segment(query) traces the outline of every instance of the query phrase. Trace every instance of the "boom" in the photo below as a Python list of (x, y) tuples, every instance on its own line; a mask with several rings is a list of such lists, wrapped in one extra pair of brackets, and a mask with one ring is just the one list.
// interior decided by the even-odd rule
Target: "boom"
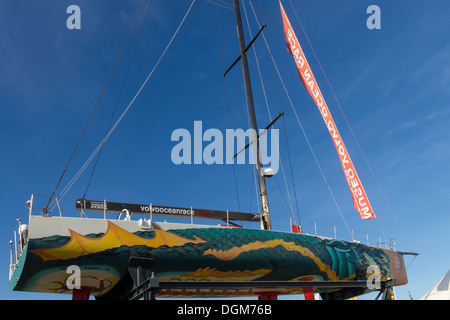
[(221, 210), (199, 209), (156, 205), (150, 204), (133, 204), (90, 200), (80, 199), (76, 199), (76, 209), (92, 211), (113, 212), (121, 212), (125, 209), (134, 214), (146, 214), (185, 217), (191, 217), (211, 219), (231, 220), (250, 221), (257, 222), (261, 221), (261, 214), (241, 212), (225, 211)]

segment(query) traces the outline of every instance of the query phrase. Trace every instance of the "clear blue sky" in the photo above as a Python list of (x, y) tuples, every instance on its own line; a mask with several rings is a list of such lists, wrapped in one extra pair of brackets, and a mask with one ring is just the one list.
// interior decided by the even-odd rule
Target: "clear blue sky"
[[(295, 8), (343, 110), (395, 214), (391, 212), (336, 102), (288, 1), (283, 4), (312, 68), (378, 218), (363, 222), (354, 209), (338, 156), (318, 110), (298, 77), (292, 58), (286, 50), (278, 1), (252, 0), (259, 17), (261, 6), (267, 26), (267, 36), (278, 67), (316, 155), (347, 223), (362, 243), (368, 233), (370, 244), (394, 238), (399, 251), (416, 251), (421, 253), (408, 268), (409, 285), (397, 288), (398, 299), (407, 299), (407, 290), (416, 300), (425, 294), (450, 268), (449, 244), (450, 146), (450, 43), (448, 35), (450, 3), (444, 0), (426, 1), (347, 0), (293, 1)], [(18, 0), (0, 2), (0, 115), (2, 156), (0, 193), (2, 206), (0, 299), (63, 299), (71, 297), (10, 292), (8, 287), (9, 243), (17, 226), (17, 218), (27, 221), (26, 202), (32, 194), (48, 194), (52, 192), (142, 4), (142, 0), (125, 1), (87, 0), (34, 2)], [(227, 129), (227, 100), (232, 128), (248, 128), (248, 121), (240, 65), (227, 76), (227, 97), (222, 76), (224, 64), (228, 67), (238, 55), (234, 12), (204, 0), (197, 0), (182, 29), (141, 94), (106, 144), (87, 195), (88, 199), (232, 210), (238, 210), (232, 165), (173, 165), (170, 155), (175, 143), (169, 139), (176, 128), (185, 128), (192, 132), (194, 121), (201, 120), (204, 128)], [(279, 87), (289, 140), (301, 220), (306, 231), (314, 232), (314, 220), (318, 223), (318, 234), (333, 236), (333, 226), (337, 227), (338, 237), (349, 239), (349, 235), (308, 147), (286, 96)], [(117, 112), (122, 112), (155, 64), (191, 3), (187, 0), (154, 0)], [(103, 137), (136, 41), (135, 31), (57, 192), (68, 183)], [(289, 230), (289, 213), (276, 182), (286, 195), (281, 170), (276, 177), (267, 180), (273, 222), (274, 230)], [(261, 37), (255, 44), (268, 93), (269, 107), (273, 118), (279, 111), (277, 88), (264, 42)], [(241, 211), (257, 211), (251, 167), (238, 165), (236, 169)], [(270, 122), (257, 73), (253, 52), (249, 52), (258, 124), (262, 128)], [(76, 215), (74, 200), (83, 196), (91, 170), (91, 165), (62, 200), (64, 215)], [(73, 3), (81, 8), (81, 30), (68, 30), (66, 8)], [(381, 8), (381, 30), (368, 30), (366, 8), (373, 3)], [(293, 194), (282, 124), (279, 120), (281, 152), (292, 200)], [(245, 2), (253, 35), (258, 30), (250, 6)], [(408, 266), (412, 257), (405, 257)], [(210, 0), (225, 6), (222, 1)]]

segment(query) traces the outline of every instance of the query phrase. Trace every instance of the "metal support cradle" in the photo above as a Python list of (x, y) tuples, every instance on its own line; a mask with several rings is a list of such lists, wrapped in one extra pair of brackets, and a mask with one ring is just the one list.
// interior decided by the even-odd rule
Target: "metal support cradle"
[[(335, 288), (343, 288), (339, 292), (323, 293), (321, 295), (323, 300), (336, 300), (347, 299), (355, 296), (355, 293), (367, 290), (369, 282), (365, 280), (343, 281), (160, 281), (154, 277), (152, 271), (153, 259), (146, 258), (130, 257), (128, 268), (134, 283), (133, 289), (126, 294), (122, 299), (133, 300), (138, 300), (142, 298), (145, 300), (154, 300), (157, 293), (161, 290), (192, 289), (201, 289), (222, 290), (227, 289), (231, 290), (248, 289), (264, 289), (273, 290), (279, 288), (302, 288), (306, 287), (334, 289)], [(394, 278), (389, 280), (379, 280), (380, 292), (376, 299), (383, 293), (383, 300), (389, 300), (390, 296), (388, 293), (389, 289), (397, 283)]]
[(155, 296), (159, 289), (159, 283), (158, 279), (154, 278), (152, 272), (152, 268), (154, 260), (150, 258), (130, 257), (128, 264), (128, 269), (133, 280), (133, 289), (126, 295), (125, 299), (130, 300), (138, 300), (142, 298), (145, 300), (155, 300)]

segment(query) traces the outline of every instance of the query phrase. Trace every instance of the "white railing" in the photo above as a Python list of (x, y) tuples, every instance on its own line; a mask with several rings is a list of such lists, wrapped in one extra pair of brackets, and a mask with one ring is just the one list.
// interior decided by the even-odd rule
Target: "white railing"
[(53, 208), (49, 210), (51, 211), (56, 205), (58, 208), (58, 209), (60, 217), (62, 216), (62, 212), (58, 200), (59, 196), (44, 195), (32, 194), (30, 200), (27, 201), (27, 203), (29, 211), (29, 214), (31, 217), (33, 209), (38, 209), (42, 210), (40, 212), (41, 215), (45, 215), (44, 214), (43, 210), (48, 207), (38, 208), (34, 207), (35, 197), (46, 197), (51, 199), (54, 198), (53, 202), (51, 202), (49, 206), (53, 206)]
[[(302, 226), (302, 233), (334, 239), (338, 239), (338, 233), (336, 225), (320, 223), (305, 220), (306, 224)], [(395, 239), (393, 239), (382, 241), (382, 237), (371, 235), (371, 239), (377, 239), (369, 241), (369, 234), (367, 233), (363, 234), (359, 233), (355, 236), (355, 231), (351, 230), (351, 241), (365, 244), (382, 248), (383, 247), (387, 249), (395, 250)], [(38, 195), (32, 194), (30, 199), (27, 203), (29, 211), (29, 215), (32, 215), (33, 209), (39, 209), (42, 216), (44, 208), (38, 208), (34, 206), (36, 197), (41, 197), (54, 198), (54, 199), (50, 206), (52, 209), (56, 207), (58, 208), (59, 216), (62, 217), (62, 211), (59, 202), (58, 197), (47, 195)], [(106, 200), (104, 200), (103, 211), (103, 218), (106, 219)], [(84, 214), (87, 218), (82, 208), (80, 212), (80, 218)], [(152, 221), (152, 210), (150, 210), (150, 221)], [(290, 232), (293, 232), (291, 227), (292, 225), (292, 221), (290, 221)], [(194, 224), (193, 217), (191, 214), (191, 224)], [(227, 226), (229, 225), (228, 218), (228, 209), (227, 212)], [(347, 238), (347, 237), (340, 235), (339, 238)], [(356, 240), (356, 237), (360, 239), (365, 238), (364, 240)], [(126, 216), (130, 219), (131, 213)], [(125, 211), (121, 213), (127, 214), (127, 212)], [(192, 207), (191, 208), (191, 212), (193, 212)], [(148, 207), (151, 208), (152, 204)]]
[(370, 234), (370, 241), (369, 238), (369, 233), (351, 231), (351, 234), (346, 235), (341, 232), (339, 232), (338, 228), (334, 225), (323, 223), (319, 223), (315, 221), (307, 221), (302, 227), (303, 233), (321, 237), (324, 237), (334, 239), (340, 239), (344, 240), (348, 238), (350, 242), (351, 241), (385, 249), (395, 250), (396, 242), (395, 244), (395, 239), (392, 238), (388, 240), (386, 239), (383, 241), (382, 237), (374, 234)]

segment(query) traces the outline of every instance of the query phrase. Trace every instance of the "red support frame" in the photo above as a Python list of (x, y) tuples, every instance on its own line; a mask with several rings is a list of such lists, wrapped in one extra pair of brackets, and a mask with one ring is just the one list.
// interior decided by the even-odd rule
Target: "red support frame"
[(82, 287), (79, 289), (73, 289), (72, 294), (72, 300), (89, 300), (89, 297), (91, 292), (91, 288), (87, 287)]
[(278, 300), (278, 296), (279, 292), (263, 292), (259, 294), (258, 299), (259, 300)]

